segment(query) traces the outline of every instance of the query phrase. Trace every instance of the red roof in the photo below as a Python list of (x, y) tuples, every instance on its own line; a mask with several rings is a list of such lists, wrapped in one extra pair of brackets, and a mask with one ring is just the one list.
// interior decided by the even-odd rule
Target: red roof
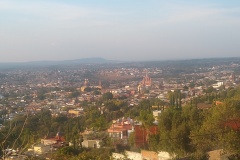
[(112, 124), (110, 128), (109, 127), (108, 132), (111, 132), (109, 133), (114, 132), (119, 132), (123, 131), (130, 130), (132, 129), (132, 125), (130, 124), (119, 123), (115, 124)]

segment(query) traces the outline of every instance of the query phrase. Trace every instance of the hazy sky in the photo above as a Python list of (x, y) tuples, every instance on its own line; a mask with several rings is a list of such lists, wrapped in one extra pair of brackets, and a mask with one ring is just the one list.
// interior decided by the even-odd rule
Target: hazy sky
[(156, 0), (53, 0), (0, 0), (0, 62), (38, 61), (41, 60), (59, 60), (74, 59), (94, 57), (101, 57), (113, 60), (152, 60), (183, 59), (217, 57), (233, 57), (240, 56), (240, 0)]

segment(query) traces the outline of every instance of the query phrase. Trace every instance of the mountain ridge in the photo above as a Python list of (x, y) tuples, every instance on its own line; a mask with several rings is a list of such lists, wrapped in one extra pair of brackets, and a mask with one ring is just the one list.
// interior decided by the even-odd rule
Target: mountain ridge
[(0, 62), (0, 66), (10, 66), (27, 65), (41, 65), (39, 66), (46, 65), (54, 65), (71, 64), (95, 64), (112, 63), (116, 63), (121, 61), (112, 60), (108, 60), (100, 57), (94, 57), (92, 58), (83, 58), (79, 59), (65, 60), (55, 60), (57, 61), (51, 60), (45, 60), (35, 61), (19, 62)]

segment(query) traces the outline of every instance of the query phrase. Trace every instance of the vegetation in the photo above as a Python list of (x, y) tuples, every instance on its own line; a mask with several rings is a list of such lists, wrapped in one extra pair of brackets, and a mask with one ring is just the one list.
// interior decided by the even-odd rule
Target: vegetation
[(103, 148), (99, 149), (85, 149), (87, 148), (79, 149), (77, 150), (72, 147), (64, 147), (57, 151), (51, 158), (61, 160), (67, 160), (65, 159), (74, 160), (109, 160), (111, 155), (112, 150), (110, 149)]
[[(152, 99), (142, 100), (137, 107), (128, 107), (127, 102), (123, 99), (115, 99), (111, 93), (105, 93), (102, 98), (94, 105), (86, 102), (84, 106), (85, 112), (83, 116), (72, 118), (60, 114), (58, 117), (52, 117), (51, 113), (48, 109), (44, 109), (34, 115), (26, 115), (18, 116), (15, 120), (4, 122), (6, 127), (1, 130), (0, 143), (1, 141), (1, 150), (8, 147), (13, 148), (23, 148), (22, 151), (40, 139), (46, 136), (52, 137), (58, 132), (64, 133), (66, 140), (73, 142), (74, 146), (62, 148), (52, 155), (54, 159), (83, 159), (109, 159), (113, 148), (115, 147), (108, 135), (103, 133), (110, 125), (112, 120), (123, 116), (137, 119), (142, 122), (142, 127), (148, 132), (153, 125), (154, 118), (152, 114), (153, 109), (152, 106), (157, 106), (162, 112), (158, 121), (158, 134), (148, 136), (148, 144), (145, 149), (160, 151), (166, 151), (179, 157), (190, 157), (193, 159), (206, 159), (209, 151), (217, 149), (223, 149), (228, 153), (240, 154), (240, 134), (238, 126), (240, 123), (240, 87), (236, 88), (231, 88), (225, 89), (223, 86), (220, 90), (216, 90), (210, 87), (205, 90), (205, 95), (194, 98), (189, 104), (182, 106), (181, 99), (183, 96), (179, 90), (173, 92), (169, 92), (169, 104), (158, 99)], [(95, 131), (88, 138), (95, 138), (104, 140), (101, 145), (105, 147), (101, 149), (83, 149), (80, 144), (84, 138), (79, 134), (87, 128)], [(211, 108), (207, 110), (198, 109), (196, 106), (197, 103), (205, 103), (212, 104)], [(134, 139), (135, 133), (133, 132), (129, 138), (129, 145), (134, 147)], [(118, 146), (118, 150), (122, 152), (122, 148), (128, 148), (125, 146)], [(217, 105), (214, 103), (217, 101), (223, 102)], [(164, 110), (166, 105), (170, 107)], [(75, 93), (71, 96), (75, 97)]]
[[(194, 98), (189, 104), (182, 106), (181, 101), (181, 94), (177, 91), (169, 92), (169, 107), (162, 112), (159, 118), (158, 128), (160, 132), (156, 135), (151, 135), (148, 138), (148, 149), (158, 151), (166, 151), (179, 157), (190, 157), (193, 159), (207, 159), (207, 152), (217, 149), (224, 149), (224, 152), (229, 153), (235, 153), (235, 158), (240, 152), (240, 134), (239, 130), (240, 122), (240, 87), (236, 88), (230, 88), (226, 89), (222, 87), (218, 90), (214, 89), (211, 87), (205, 90), (206, 94), (202, 96)], [(157, 105), (163, 110), (161, 106), (166, 105), (165, 103), (154, 99), (149, 100), (144, 100), (136, 107), (128, 111), (127, 115), (133, 118), (138, 117), (143, 123), (143, 127), (147, 129), (150, 128), (153, 121), (151, 114), (152, 110), (151, 105)], [(197, 108), (198, 103), (212, 104), (211, 108), (207, 110)], [(129, 139), (130, 145), (134, 147), (134, 134), (132, 134)], [(222, 102), (217, 105), (214, 103), (217, 101)]]
[[(164, 111), (159, 118), (159, 122), (158, 126), (160, 131), (158, 136), (152, 136), (150, 139), (149, 148), (157, 150), (166, 151), (170, 153), (174, 154), (180, 157), (191, 157), (194, 159), (206, 159), (207, 157), (206, 153), (212, 150), (219, 149), (223, 149), (227, 153), (231, 153), (240, 154), (239, 146), (240, 142), (240, 135), (239, 128), (233, 126), (238, 126), (240, 123), (240, 87), (235, 89), (231, 88), (227, 90), (215, 91), (217, 90), (209, 90), (205, 96), (196, 98), (194, 101), (206, 101), (212, 103), (212, 107), (208, 110), (202, 110), (198, 109), (195, 105), (189, 104), (181, 108), (175, 107), (171, 107)], [(224, 103), (217, 105), (213, 103), (218, 100)]]

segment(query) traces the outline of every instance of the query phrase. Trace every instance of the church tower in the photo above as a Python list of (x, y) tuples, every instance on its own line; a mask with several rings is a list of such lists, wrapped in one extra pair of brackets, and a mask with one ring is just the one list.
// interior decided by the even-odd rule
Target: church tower
[(148, 87), (152, 85), (152, 79), (149, 77), (148, 72), (146, 69), (146, 74), (142, 81), (142, 85), (144, 86), (148, 86)]

